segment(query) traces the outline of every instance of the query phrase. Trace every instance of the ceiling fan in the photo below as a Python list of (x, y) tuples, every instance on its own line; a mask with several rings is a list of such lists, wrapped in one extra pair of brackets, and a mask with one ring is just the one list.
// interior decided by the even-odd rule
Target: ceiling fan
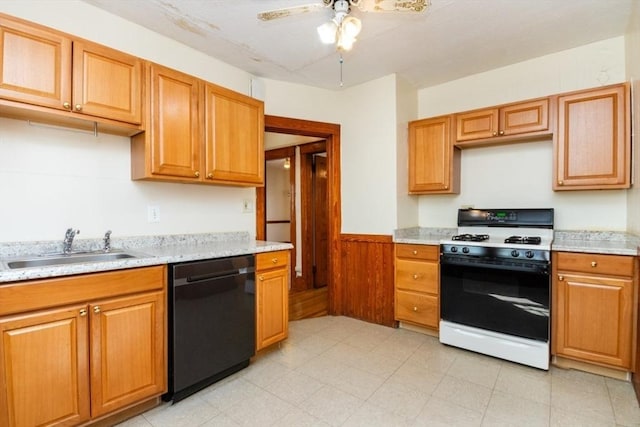
[(320, 2), (311, 4), (291, 7), (258, 13), (259, 20), (268, 21), (327, 8), (333, 11), (333, 19), (317, 28), (321, 41), (326, 44), (336, 44), (338, 50), (350, 50), (362, 27), (361, 22), (358, 18), (350, 15), (352, 5), (364, 12), (423, 12), (430, 4), (429, 0), (320, 0)]

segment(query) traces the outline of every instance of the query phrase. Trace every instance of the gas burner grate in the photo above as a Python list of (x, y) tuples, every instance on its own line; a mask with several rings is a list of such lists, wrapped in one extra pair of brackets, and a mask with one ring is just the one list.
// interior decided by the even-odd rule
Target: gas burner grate
[(489, 239), (489, 235), (487, 234), (461, 234), (457, 235), (453, 235), (452, 240), (457, 241), (472, 241), (479, 242), (484, 241)]
[(507, 238), (506, 238), (504, 242), (504, 243), (521, 244), (526, 244), (539, 245), (541, 242), (541, 237), (537, 236), (511, 236)]

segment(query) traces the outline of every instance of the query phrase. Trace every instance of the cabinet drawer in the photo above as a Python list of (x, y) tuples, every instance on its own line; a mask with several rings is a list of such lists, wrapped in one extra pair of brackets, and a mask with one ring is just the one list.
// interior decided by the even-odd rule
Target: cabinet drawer
[(276, 251), (274, 252), (270, 252), (260, 253), (256, 254), (256, 270), (265, 270), (273, 268), (282, 267), (286, 266), (288, 263), (288, 251)]
[(439, 291), (438, 263), (434, 262), (418, 261), (398, 259), (396, 265), (396, 287), (400, 289), (410, 290), (420, 292), (425, 292), (438, 295)]
[(400, 258), (417, 259), (436, 261), (439, 259), (439, 245), (426, 245), (404, 244), (396, 244), (396, 257)]
[(438, 297), (419, 293), (400, 291), (396, 291), (396, 320), (407, 321), (413, 323), (430, 327), (437, 329), (439, 321), (439, 308)]
[(603, 274), (619, 276), (633, 276), (634, 257), (630, 256), (591, 254), (576, 253), (558, 252), (556, 258), (556, 266), (559, 271), (576, 271), (595, 274)]

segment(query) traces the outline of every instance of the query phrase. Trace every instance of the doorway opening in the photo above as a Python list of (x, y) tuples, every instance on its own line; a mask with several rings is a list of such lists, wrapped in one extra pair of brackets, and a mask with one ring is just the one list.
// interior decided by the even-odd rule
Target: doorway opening
[(289, 312), (290, 320), (328, 314), (340, 314), (340, 293), (336, 291), (337, 275), (339, 271), (339, 254), (340, 208), (339, 125), (271, 116), (265, 116), (265, 132), (309, 137), (301, 142), (296, 140), (288, 146), (268, 149), (270, 145), (265, 142), (265, 187), (257, 189), (257, 238), (261, 240), (286, 241), (293, 243)]

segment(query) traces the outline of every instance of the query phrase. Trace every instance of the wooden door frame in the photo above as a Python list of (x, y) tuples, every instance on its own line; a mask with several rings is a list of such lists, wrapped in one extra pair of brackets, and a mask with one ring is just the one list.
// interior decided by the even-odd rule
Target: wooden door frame
[[(296, 150), (294, 146), (265, 150), (265, 161), (286, 158), (290, 159), (289, 179), (290, 205), (290, 235), (291, 243), (295, 246), (297, 230), (296, 215), (296, 181), (295, 177), (296, 173)], [(266, 240), (266, 211), (266, 190), (267, 186), (266, 165), (265, 166), (265, 183), (263, 187), (257, 188), (257, 200), (256, 202), (257, 210), (264, 213), (260, 215), (262, 226), (262, 236), (257, 238), (261, 240)], [(294, 266), (296, 266), (296, 250), (290, 252), (290, 280), (293, 285), (296, 277)]]
[[(329, 314), (336, 315), (344, 314), (344, 291), (345, 287), (341, 280), (340, 249), (341, 251), (340, 234), (341, 230), (340, 155), (340, 125), (336, 124), (275, 116), (265, 115), (265, 132), (271, 132), (322, 138), (326, 141), (327, 165), (327, 174), (328, 228), (329, 232), (328, 241), (328, 278)], [(263, 209), (256, 209), (256, 238), (263, 241), (265, 237), (265, 213)], [(264, 189), (257, 188), (257, 197), (264, 193)]]

